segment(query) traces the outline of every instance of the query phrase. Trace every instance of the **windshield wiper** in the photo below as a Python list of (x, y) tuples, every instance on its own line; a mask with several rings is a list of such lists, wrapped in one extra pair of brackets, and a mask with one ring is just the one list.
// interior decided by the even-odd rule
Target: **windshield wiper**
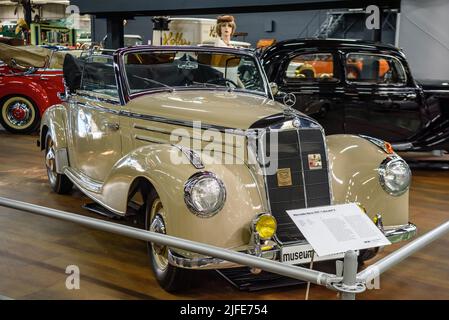
[(237, 89), (235, 88), (230, 87), (222, 85), (221, 85), (210, 83), (204, 83), (192, 81), (191, 83), (194, 84), (201, 86), (205, 88), (209, 87), (218, 88), (223, 88), (227, 90), (229, 92), (233, 92)]
[(168, 89), (171, 93), (175, 91), (175, 89), (174, 88), (170, 86), (155, 80), (143, 77), (142, 77), (135, 75), (131, 75), (134, 77), (138, 79), (146, 81), (151, 83), (160, 85), (164, 87), (168, 88)]
[(191, 84), (193, 84), (201, 86), (205, 88), (207, 87), (222, 88), (226, 88), (226, 86), (210, 83), (200, 82), (192, 81)]

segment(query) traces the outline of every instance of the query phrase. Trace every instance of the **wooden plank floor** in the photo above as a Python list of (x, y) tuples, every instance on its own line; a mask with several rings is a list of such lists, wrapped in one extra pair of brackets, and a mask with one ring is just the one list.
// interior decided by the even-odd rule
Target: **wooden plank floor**
[[(146, 246), (143, 242), (89, 229), (78, 225), (0, 207), (0, 294), (16, 299), (304, 299), (306, 286), (302, 285), (288, 288), (273, 289), (252, 293), (238, 291), (213, 271), (202, 272), (194, 287), (181, 294), (168, 294), (159, 287), (150, 271), (146, 253)], [(67, 197), (52, 193), (48, 185), (42, 155), (36, 146), (36, 136), (16, 136), (0, 131), (0, 196), (63, 210), (102, 219), (82, 209), (82, 204), (89, 201), (77, 190)], [(360, 295), (358, 299), (449, 299), (449, 235), (440, 239), (381, 276), (380, 290), (371, 290)], [(449, 219), (449, 171), (415, 171), (411, 191), (411, 220), (417, 224), (422, 234)], [(65, 270), (68, 265), (77, 265), (81, 272), (81, 290), (67, 290), (65, 286), (66, 275)], [(310, 294), (311, 299), (337, 299), (336, 294), (324, 288), (312, 286)], [(401, 245), (388, 246), (376, 259), (380, 258)]]

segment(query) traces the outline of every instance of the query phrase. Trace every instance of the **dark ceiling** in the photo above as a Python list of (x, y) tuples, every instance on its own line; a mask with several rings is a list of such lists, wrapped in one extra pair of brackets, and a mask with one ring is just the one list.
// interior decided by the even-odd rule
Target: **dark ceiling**
[(379, 5), (380, 7), (398, 9), (400, 8), (400, 0), (387, 1), (385, 0), (366, 0), (359, 1), (337, 0), (328, 1), (312, 0), (235, 0), (170, 0), (160, 1), (138, 0), (122, 1), (124, 0), (110, 0), (106, 1), (94, 0), (71, 0), (71, 5), (76, 5), (80, 8), (81, 14), (94, 14), (98, 16), (110, 16), (115, 15), (124, 17), (141, 16), (174, 15), (205, 14), (240, 13), (255, 12), (266, 12), (326, 9), (349, 8), (363, 8), (373, 4)]

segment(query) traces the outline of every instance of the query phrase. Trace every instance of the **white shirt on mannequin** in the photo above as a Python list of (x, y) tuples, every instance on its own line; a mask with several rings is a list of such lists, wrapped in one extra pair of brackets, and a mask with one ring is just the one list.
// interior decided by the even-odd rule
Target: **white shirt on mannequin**
[(220, 47), (228, 47), (233, 48), (235, 47), (231, 45), (227, 45), (220, 37), (217, 37), (215, 41), (215, 46)]

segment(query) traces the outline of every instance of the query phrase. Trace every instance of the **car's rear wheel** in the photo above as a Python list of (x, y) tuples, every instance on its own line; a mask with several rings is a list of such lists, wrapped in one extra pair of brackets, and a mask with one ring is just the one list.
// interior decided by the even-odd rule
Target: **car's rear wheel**
[(5, 99), (0, 103), (1, 113), (0, 121), (5, 129), (12, 133), (25, 134), (33, 132), (36, 130), (40, 119), (39, 110), (31, 100), (22, 96), (13, 96)]
[[(147, 242), (147, 246), (151, 267), (158, 282), (166, 291), (173, 292), (188, 288), (190, 286), (192, 275), (191, 271), (173, 266), (168, 262), (168, 247), (155, 243)], [(145, 228), (150, 231), (164, 234), (166, 233), (165, 222), (164, 223), (165, 210), (161, 200), (154, 189), (149, 192), (147, 197), (145, 215)]]
[(53, 140), (50, 132), (48, 132), (46, 136), (45, 145), (45, 161), (49, 183), (51, 187), (56, 193), (61, 194), (66, 194), (70, 192), (73, 186), (73, 184), (66, 175), (57, 173), (56, 168), (57, 168), (56, 161), (54, 141)]

